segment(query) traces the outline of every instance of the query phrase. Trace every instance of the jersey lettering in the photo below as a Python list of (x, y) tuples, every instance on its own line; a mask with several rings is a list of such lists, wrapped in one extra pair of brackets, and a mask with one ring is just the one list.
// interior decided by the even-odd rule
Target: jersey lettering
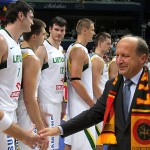
[(64, 62), (64, 57), (57, 57), (53, 58), (53, 63), (59, 63)]
[(60, 67), (60, 74), (64, 74), (64, 67)]
[(17, 63), (22, 62), (22, 56), (20, 55), (13, 55), (13, 63)]

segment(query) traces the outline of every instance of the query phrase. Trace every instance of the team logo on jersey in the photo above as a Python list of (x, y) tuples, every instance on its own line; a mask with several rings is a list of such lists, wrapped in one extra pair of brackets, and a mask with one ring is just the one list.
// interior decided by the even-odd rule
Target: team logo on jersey
[(64, 62), (64, 57), (57, 57), (53, 58), (53, 63), (60, 63)]
[(22, 62), (22, 56), (20, 55), (13, 55), (13, 63), (17, 63)]

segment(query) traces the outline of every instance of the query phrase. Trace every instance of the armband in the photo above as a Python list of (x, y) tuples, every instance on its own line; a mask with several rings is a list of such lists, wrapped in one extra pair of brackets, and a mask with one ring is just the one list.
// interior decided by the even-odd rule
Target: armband
[(4, 131), (9, 128), (12, 123), (12, 120), (8, 117), (6, 113), (4, 113), (4, 115), (2, 119), (0, 121), (0, 132)]
[(81, 80), (81, 78), (75, 77), (74, 78), (70, 78), (70, 81), (77, 80)]

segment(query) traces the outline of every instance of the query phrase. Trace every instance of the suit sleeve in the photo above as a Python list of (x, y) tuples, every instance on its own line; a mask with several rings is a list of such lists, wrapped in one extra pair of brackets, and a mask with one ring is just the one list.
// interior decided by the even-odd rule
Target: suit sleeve
[(65, 137), (78, 132), (82, 130), (92, 126), (102, 121), (103, 121), (103, 119), (105, 111), (107, 97), (110, 85), (110, 82), (107, 82), (106, 85), (105, 89), (101, 97), (98, 99), (96, 104), (88, 110), (84, 111), (75, 117), (71, 119), (63, 124), (61, 124), (62, 130), (63, 128), (63, 133), (62, 137)]

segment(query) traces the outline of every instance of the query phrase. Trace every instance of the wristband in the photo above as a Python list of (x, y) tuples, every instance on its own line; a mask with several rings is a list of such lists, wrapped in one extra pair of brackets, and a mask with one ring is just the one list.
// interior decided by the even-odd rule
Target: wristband
[(9, 128), (12, 123), (12, 120), (8, 117), (6, 113), (4, 113), (4, 115), (2, 119), (0, 121), (0, 132), (4, 131)]

